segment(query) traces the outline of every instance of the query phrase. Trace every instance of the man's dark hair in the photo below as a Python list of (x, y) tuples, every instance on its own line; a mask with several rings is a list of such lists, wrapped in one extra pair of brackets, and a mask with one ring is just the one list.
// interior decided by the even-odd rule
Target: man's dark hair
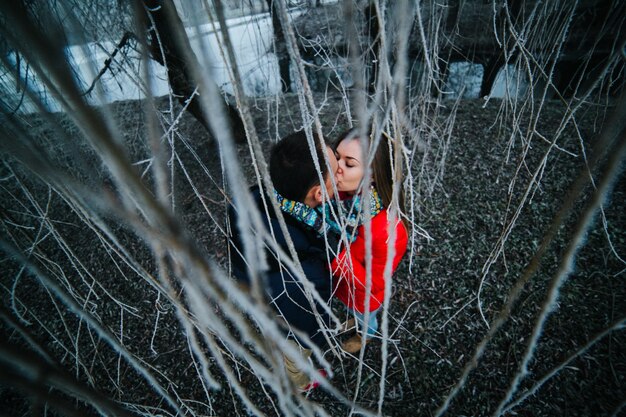
[[(276, 191), (286, 199), (303, 202), (309, 190), (314, 186), (320, 184), (319, 176), (314, 163), (304, 130), (290, 134), (283, 138), (272, 148), (270, 160), (270, 175)], [(324, 158), (325, 146), (321, 146), (318, 136), (313, 132), (316, 151), (322, 176), (325, 180), (328, 171)]]

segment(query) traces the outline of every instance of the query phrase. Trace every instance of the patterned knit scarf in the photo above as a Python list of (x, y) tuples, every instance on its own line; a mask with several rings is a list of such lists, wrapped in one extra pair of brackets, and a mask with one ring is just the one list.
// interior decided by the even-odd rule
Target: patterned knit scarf
[(274, 189), (274, 196), (278, 202), (282, 211), (290, 215), (314, 230), (319, 234), (334, 232), (334, 230), (340, 227), (334, 223), (330, 217), (324, 219), (322, 213), (316, 209), (310, 207), (306, 204), (285, 198)]
[[(348, 240), (352, 243), (356, 238), (357, 234), (356, 229), (364, 223), (365, 219), (364, 212), (361, 208), (364, 203), (362, 202), (363, 197), (359, 194), (354, 196), (351, 198), (343, 200), (334, 201), (335, 204), (342, 204), (343, 219), (345, 224), (345, 229)], [(369, 200), (369, 209), (372, 218), (384, 209), (383, 202), (375, 188), (371, 185), (370, 189)], [(340, 229), (337, 233), (341, 233)], [(327, 203), (326, 207), (330, 205)]]
[[(358, 195), (350, 199), (337, 201), (334, 200), (321, 206), (324, 213), (303, 203), (287, 199), (274, 190), (274, 196), (278, 202), (282, 211), (290, 215), (314, 230), (320, 235), (331, 233), (341, 235), (343, 229), (340, 223), (334, 220), (335, 216), (331, 211), (337, 212), (336, 204), (342, 204), (343, 213), (345, 213), (345, 230), (349, 241), (352, 242), (356, 239), (356, 229), (364, 222), (364, 217), (361, 212), (362, 197)], [(381, 199), (376, 190), (372, 186), (370, 194), (370, 200), (369, 205), (372, 218), (382, 211), (384, 207)], [(335, 207), (331, 207), (334, 203)]]

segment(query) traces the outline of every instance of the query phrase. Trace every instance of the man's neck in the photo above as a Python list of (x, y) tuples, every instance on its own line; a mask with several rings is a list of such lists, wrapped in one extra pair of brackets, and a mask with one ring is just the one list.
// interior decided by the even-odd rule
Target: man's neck
[(313, 196), (309, 195), (307, 195), (302, 203), (303, 203), (309, 207), (312, 208), (318, 207), (319, 203)]

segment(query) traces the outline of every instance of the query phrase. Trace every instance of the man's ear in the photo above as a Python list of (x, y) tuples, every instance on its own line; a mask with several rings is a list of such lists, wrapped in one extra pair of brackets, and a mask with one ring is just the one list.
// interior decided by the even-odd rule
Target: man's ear
[(319, 205), (323, 202), (322, 190), (320, 185), (315, 185), (309, 189), (304, 202), (311, 207), (315, 207)]
[(318, 204), (322, 204), (324, 201), (323, 197), (322, 186), (320, 185), (316, 185), (315, 187), (314, 185), (315, 195), (314, 193), (315, 199), (315, 200)]

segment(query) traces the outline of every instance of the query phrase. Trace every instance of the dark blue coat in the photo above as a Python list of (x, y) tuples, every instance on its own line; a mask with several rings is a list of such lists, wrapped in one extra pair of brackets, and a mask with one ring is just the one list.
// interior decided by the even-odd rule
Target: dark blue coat
[[(312, 309), (302, 290), (299, 282), (287, 267), (279, 265), (274, 254), (266, 247), (266, 256), (269, 266), (268, 270), (261, 274), (268, 298), (277, 312), (292, 326), (308, 335), (312, 342), (321, 348), (325, 348), (326, 342)], [(332, 279), (328, 267), (329, 263), (326, 254), (324, 240), (312, 229), (289, 214), (281, 213), (283, 217), (304, 271), (306, 277), (315, 287), (322, 299), (329, 303), (331, 295), (331, 287)], [(290, 254), (286, 242), (273, 208), (269, 206), (270, 216), (269, 223), (264, 211), (263, 205), (258, 187), (253, 187), (251, 191), (254, 199), (259, 208), (266, 228), (270, 222), (277, 241), (283, 249), (285, 254)], [(231, 250), (231, 256), (235, 278), (240, 282), (249, 283), (248, 268), (237, 250)], [(236, 213), (231, 206), (229, 213), (232, 230), (232, 237), (231, 244), (243, 254), (243, 248), (236, 220)], [(323, 309), (319, 304), (315, 306), (323, 322), (328, 326), (330, 321), (328, 315)], [(267, 196), (268, 205), (272, 203)], [(306, 346), (305, 341), (299, 341)]]

